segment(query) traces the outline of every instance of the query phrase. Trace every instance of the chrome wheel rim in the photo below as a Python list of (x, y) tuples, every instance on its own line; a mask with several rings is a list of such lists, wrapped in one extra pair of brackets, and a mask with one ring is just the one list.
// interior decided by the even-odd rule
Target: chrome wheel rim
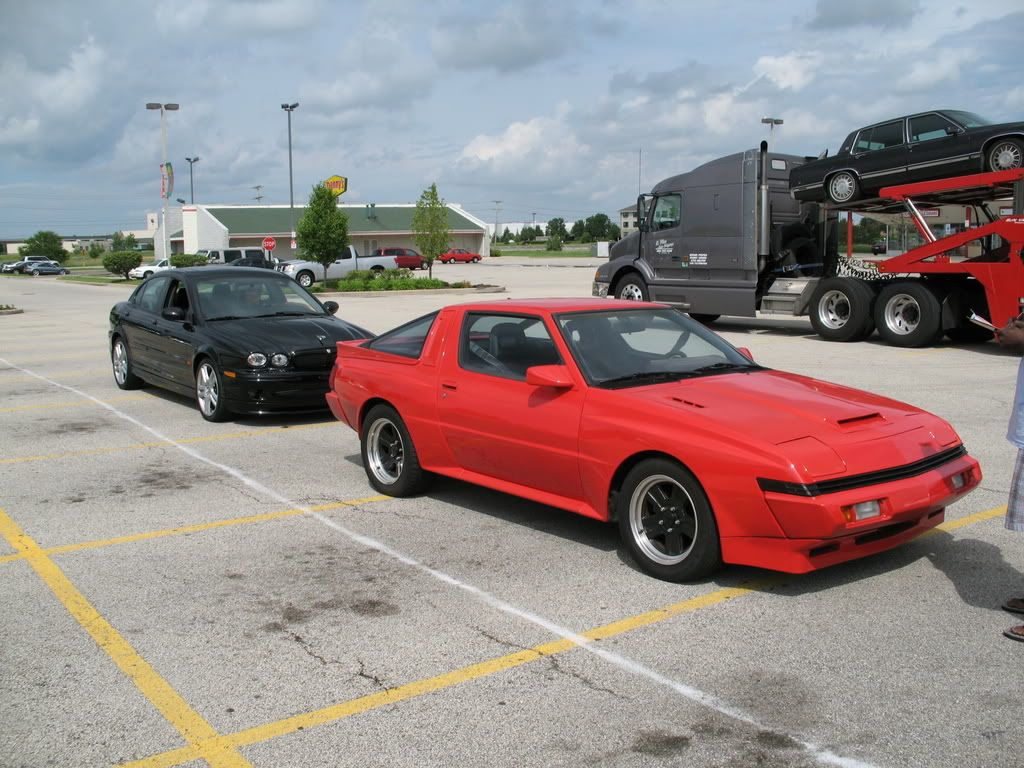
[(647, 478), (637, 486), (631, 497), (629, 507), (629, 519), (633, 540), (646, 558), (660, 565), (675, 565), (686, 559), (691, 552), (698, 536), (698, 523), (692, 498), (683, 486), (674, 479), (665, 475), (654, 475)]
[(367, 433), (367, 456), (370, 469), (376, 479), (382, 483), (388, 485), (394, 484), (400, 479), (404, 464), (404, 446), (401, 435), (396, 425), (388, 419), (380, 418), (373, 423)]
[(219, 400), (219, 387), (216, 373), (210, 363), (205, 362), (200, 365), (197, 377), (196, 388), (198, 405), (204, 415), (211, 416), (216, 410)]
[(113, 372), (117, 383), (122, 385), (126, 382), (128, 373), (128, 357), (126, 348), (122, 341), (119, 340), (115, 342), (112, 353)]
[(1013, 142), (1006, 142), (993, 148), (990, 155), (991, 160), (991, 164), (994, 170), (1009, 170), (1019, 168), (1024, 164), (1021, 148)]
[(826, 327), (833, 330), (840, 330), (849, 322), (851, 310), (849, 299), (846, 294), (838, 290), (832, 290), (824, 294), (820, 300), (818, 314), (820, 322)]
[(644, 300), (641, 288), (637, 285), (633, 283), (629, 283), (622, 288), (618, 297), (623, 300), (636, 301), (642, 301)]
[(847, 173), (840, 173), (833, 177), (829, 182), (830, 195), (835, 202), (845, 202), (852, 198), (856, 187), (853, 177)]
[(884, 314), (886, 327), (894, 333), (900, 335), (909, 335), (917, 329), (921, 320), (921, 312), (919, 304), (915, 298), (907, 294), (896, 294), (886, 303)]
[(303, 274), (299, 276), (298, 282), (301, 287), (307, 288), (313, 283), (312, 278), (308, 275)]

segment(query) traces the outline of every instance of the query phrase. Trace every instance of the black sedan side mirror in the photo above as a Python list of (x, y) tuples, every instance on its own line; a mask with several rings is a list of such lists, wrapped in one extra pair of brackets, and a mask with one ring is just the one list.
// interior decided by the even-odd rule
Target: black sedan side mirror
[(327, 301), (323, 302), (323, 306), (326, 312), (332, 315), (336, 313), (339, 308), (339, 304), (334, 301)]
[(184, 321), (185, 315), (184, 310), (178, 307), (165, 307), (162, 312), (162, 317), (167, 320), (179, 322)]

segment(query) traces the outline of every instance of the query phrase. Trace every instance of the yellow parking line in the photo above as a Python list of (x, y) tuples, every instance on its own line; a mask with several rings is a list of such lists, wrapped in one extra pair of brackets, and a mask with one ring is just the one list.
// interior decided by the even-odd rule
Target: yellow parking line
[(251, 765), (228, 740), (224, 738), (172, 688), (169, 684), (92, 605), (63, 572), (13, 520), (0, 508), (0, 532), (10, 545), (24, 555), (29, 564), (65, 608), (99, 646), (186, 741), (195, 757), (205, 760), (209, 765), (230, 768)]
[(1002, 506), (983, 511), (952, 520), (945, 521), (921, 536), (931, 535), (939, 531), (951, 531), (978, 522), (985, 521), (1006, 513), (1006, 504)]
[[(229, 743), (236, 747), (246, 746), (339, 720), (358, 714), (420, 696), (520, 666), (573, 649), (577, 645), (568, 639), (559, 639), (500, 657), (467, 666), (463, 668), (382, 691), (224, 736)], [(752, 592), (755, 587), (747, 588), (726, 588), (629, 619), (605, 625), (580, 634), (591, 641), (604, 639), (684, 613), (707, 607)], [(199, 756), (193, 746), (168, 751), (142, 760), (122, 764), (122, 768), (145, 768), (167, 767), (181, 764)]]
[[(274, 512), (220, 520), (165, 529), (144, 532), (99, 540), (50, 547), (40, 550), (47, 555), (53, 555), (92, 549), (171, 536), (188, 534), (225, 527), (275, 520), (302, 515), (306, 511), (301, 509), (289, 509)], [(389, 500), (390, 496), (379, 495), (369, 497), (347, 500), (312, 506), (307, 509), (314, 511), (324, 511)], [(24, 553), (0, 556), (0, 564), (25, 559)]]
[[(571, 640), (560, 639), (435, 676), (279, 720), (223, 736), (234, 747), (243, 747), (340, 720), (358, 714), (478, 679), (576, 648)], [(590, 640), (599, 641), (655, 624), (670, 618), (709, 607), (779, 584), (796, 577), (781, 573), (746, 587), (726, 588), (594, 628), (579, 634)], [(120, 768), (168, 768), (193, 760), (199, 756), (193, 746), (171, 750), (140, 760), (121, 764)], [(1005, 506), (966, 516), (937, 526), (935, 530), (951, 530), (996, 517), (1005, 510)]]
[[(55, 409), (72, 408), (86, 406), (97, 406), (95, 402), (88, 400), (83, 400), (79, 399), (74, 401), (58, 401), (47, 403), (0, 408), (0, 413), (10, 413), (34, 410)], [(125, 395), (108, 398), (101, 402), (108, 403), (145, 400), (153, 396), (150, 395)]]
[[(44, 461), (115, 453), (127, 451), (173, 446), (167, 441), (157, 441), (131, 444), (122, 446), (88, 449), (57, 453), (4, 458), (0, 458), (0, 465)], [(261, 428), (263, 429), (179, 439), (175, 440), (174, 444), (191, 444), (257, 437), (272, 433), (330, 427), (337, 427), (340, 422), (331, 421), (320, 423)]]

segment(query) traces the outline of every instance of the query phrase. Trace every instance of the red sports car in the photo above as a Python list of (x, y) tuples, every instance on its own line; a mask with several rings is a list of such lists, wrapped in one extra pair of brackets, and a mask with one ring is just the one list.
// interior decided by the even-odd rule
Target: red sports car
[(363, 463), (372, 487), (398, 498), (422, 492), (431, 474), (446, 475), (602, 520), (617, 520), (625, 545), (647, 573), (669, 580), (697, 579), (726, 562), (801, 573), (895, 547), (942, 522), (945, 508), (979, 485), (982, 471), (948, 423), (918, 408), (862, 391), (763, 367), (687, 315), (663, 305), (600, 299), (547, 299), (453, 305), (367, 341), (340, 342), (327, 397), (332, 412), (360, 434)]
[(442, 263), (452, 263), (456, 262), (471, 263), (476, 263), (481, 261), (481, 257), (478, 253), (473, 253), (461, 248), (453, 248), (438, 257)]

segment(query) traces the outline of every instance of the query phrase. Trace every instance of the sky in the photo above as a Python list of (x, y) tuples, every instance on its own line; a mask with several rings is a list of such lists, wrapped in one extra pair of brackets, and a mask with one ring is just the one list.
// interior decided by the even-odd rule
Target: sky
[(107, 0), (0, 0), (5, 36), (0, 51), (0, 241), (50, 228), (63, 235), (92, 235), (145, 227), (145, 212), (160, 209), (160, 116), (146, 102), (178, 102), (181, 110), (167, 113), (168, 154), (176, 173), (174, 196), (190, 199), (188, 156), (201, 158), (194, 166), (195, 202), (213, 204), (289, 203), (287, 117), (280, 104), (299, 102), (291, 120), (295, 201), (302, 204), (315, 183), (337, 173), (350, 179), (344, 203), (410, 203), (434, 181), (442, 197), (487, 221), (527, 222), (615, 213), (660, 180), (769, 138), (764, 115), (785, 120), (771, 135), (774, 150), (802, 155), (834, 152), (848, 132), (871, 122), (931, 108), (963, 108), (999, 121), (1024, 120), (1024, 0), (795, 0), (718, 2), (711, 0), (425, 2), (298, 0), (159, 0), (143, 3)]

